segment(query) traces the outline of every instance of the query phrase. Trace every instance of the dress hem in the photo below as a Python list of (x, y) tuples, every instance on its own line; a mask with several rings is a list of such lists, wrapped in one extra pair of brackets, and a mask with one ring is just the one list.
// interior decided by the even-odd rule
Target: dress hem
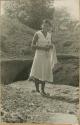
[(33, 81), (33, 82), (37, 81), (40, 82), (44, 82), (53, 83), (53, 81), (49, 81), (45, 80), (44, 81), (39, 79), (32, 76), (31, 75), (28, 79), (29, 81)]

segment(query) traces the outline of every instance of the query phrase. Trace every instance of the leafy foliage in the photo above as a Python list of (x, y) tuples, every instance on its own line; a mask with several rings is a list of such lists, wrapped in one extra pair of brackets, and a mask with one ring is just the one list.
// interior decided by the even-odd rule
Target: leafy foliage
[(32, 29), (27, 26), (26, 26), (19, 21), (18, 19), (13, 19), (5, 17), (1, 17), (0, 28), (1, 26), (1, 44), (2, 58), (4, 57), (11, 58), (16, 58), (16, 57), (18, 58), (22, 56), (23, 57), (25, 57), (25, 55), (30, 55), (32, 54), (32, 50), (31, 50), (30, 46), (32, 39), (32, 38), (34, 34), (35, 30)]
[[(35, 32), (36, 31), (29, 27), (33, 27), (35, 29), (39, 29), (41, 24), (41, 22), (45, 17), (48, 18), (52, 19), (53, 27), (53, 41), (55, 44), (57, 51), (57, 53), (70, 54), (78, 54), (79, 52), (79, 48), (78, 44), (80, 40), (80, 22), (71, 20), (70, 16), (69, 15), (65, 10), (66, 9), (58, 10), (55, 9), (54, 14), (53, 12), (53, 8), (51, 8), (49, 7), (50, 3), (49, 4), (50, 0), (18, 0), (16, 1), (6, 1), (5, 6), (4, 5), (6, 14), (1, 17), (1, 25), (0, 23), (1, 29), (1, 42), (2, 40), (1, 48), (3, 53), (1, 54), (6, 55), (7, 55), (7, 57), (11, 56), (18, 57), (23, 57), (27, 55), (30, 55), (32, 50), (31, 51), (30, 46), (32, 39), (32, 38)], [(53, 17), (52, 18), (52, 13), (53, 13)], [(42, 2), (43, 4), (39, 3)], [(41, 8), (42, 6), (42, 10)]]
[(5, 11), (7, 15), (8, 16), (12, 18), (13, 18), (17, 17), (21, 22), (35, 29), (39, 29), (43, 19), (45, 18), (49, 18), (52, 19), (53, 17), (53, 12), (54, 8), (50, 8), (50, 7), (49, 5), (51, 0), (18, 0), (16, 1), (7, 1), (5, 4)]
[(53, 32), (53, 40), (56, 46), (57, 50), (57, 52), (68, 54), (68, 53), (70, 54), (74, 54), (72, 55), (77, 54), (79, 53), (79, 48), (78, 44), (80, 40), (80, 34), (79, 36), (80, 32), (80, 22), (76, 20), (72, 20), (69, 14), (70, 13), (67, 13), (65, 9), (60, 9), (62, 10), (55, 10), (54, 18), (53, 23), (54, 27)]

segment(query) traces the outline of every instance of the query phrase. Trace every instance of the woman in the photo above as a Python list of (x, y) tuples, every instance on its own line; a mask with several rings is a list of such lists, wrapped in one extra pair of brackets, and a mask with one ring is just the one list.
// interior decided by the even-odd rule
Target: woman
[(57, 62), (56, 54), (56, 50), (55, 53), (53, 52), (55, 49), (52, 43), (52, 38), (50, 30), (51, 30), (51, 24), (49, 20), (43, 20), (42, 27), (42, 29), (36, 32), (33, 38), (32, 43), (32, 48), (34, 48), (36, 50), (35, 55), (32, 66), (30, 74), (30, 78), (28, 78), (34, 80), (36, 89), (36, 92), (40, 92), (39, 88), (39, 84), (41, 84), (41, 92), (42, 94), (46, 94), (44, 90), (45, 88), (45, 83), (47, 82), (51, 83), (49, 82), (53, 82), (53, 73), (52, 69)]

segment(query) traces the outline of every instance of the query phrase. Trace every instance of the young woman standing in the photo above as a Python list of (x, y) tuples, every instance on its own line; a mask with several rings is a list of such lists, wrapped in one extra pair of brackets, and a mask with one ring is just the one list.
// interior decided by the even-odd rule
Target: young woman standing
[[(28, 78), (34, 80), (36, 89), (36, 92), (40, 92), (39, 88), (39, 84), (41, 84), (41, 92), (42, 94), (46, 94), (44, 88), (45, 90), (45, 83), (47, 82), (51, 83), (49, 82), (53, 82), (53, 73), (52, 69), (57, 62), (56, 52), (54, 46), (53, 48), (52, 40), (52, 36), (50, 31), (51, 27), (52, 26), (50, 21), (48, 20), (43, 20), (42, 27), (42, 29), (36, 32), (33, 38), (32, 43), (32, 49), (33, 47), (36, 51), (35, 50), (35, 54), (31, 70), (30, 74), (30, 78)], [(54, 51), (53, 49), (54, 47)], [(51, 56), (52, 54), (52, 58)]]

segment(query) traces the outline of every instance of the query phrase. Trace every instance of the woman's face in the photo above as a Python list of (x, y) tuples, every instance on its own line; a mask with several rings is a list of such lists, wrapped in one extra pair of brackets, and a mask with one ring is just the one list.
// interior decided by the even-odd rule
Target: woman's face
[(43, 23), (42, 26), (42, 30), (46, 32), (50, 31), (50, 25), (47, 23)]

